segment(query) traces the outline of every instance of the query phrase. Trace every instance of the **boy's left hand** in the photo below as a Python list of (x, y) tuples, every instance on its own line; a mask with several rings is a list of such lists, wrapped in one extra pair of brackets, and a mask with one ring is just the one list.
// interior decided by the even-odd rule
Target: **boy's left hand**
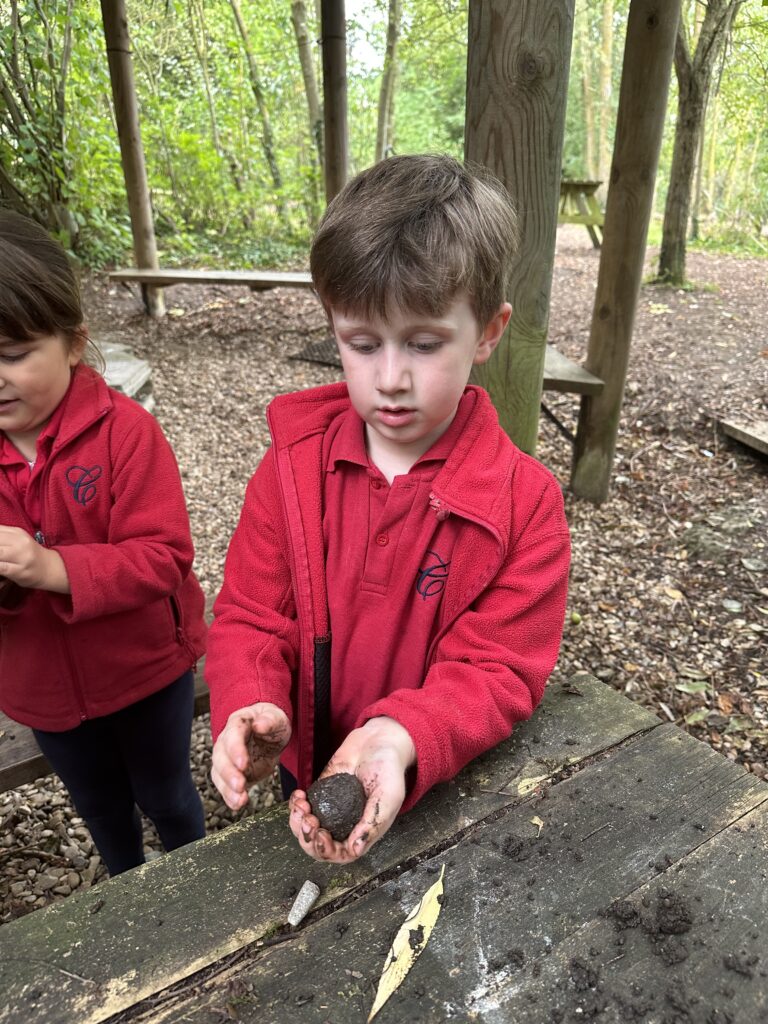
[(416, 760), (416, 751), (410, 735), (402, 725), (388, 717), (372, 718), (360, 728), (352, 731), (341, 745), (320, 777), (346, 772), (356, 775), (362, 784), (367, 798), (362, 818), (344, 841), (335, 841), (327, 830), (321, 829), (304, 791), (296, 789), (290, 798), (290, 827), (303, 850), (316, 860), (340, 863), (348, 863), (357, 859), (385, 834), (395, 819), (406, 795), (405, 772)]
[(61, 593), (69, 593), (70, 589), (69, 581), (64, 563), (57, 551), (43, 547), (27, 532), (20, 528), (8, 526), (0, 526), (0, 574), (25, 588), (40, 589)]

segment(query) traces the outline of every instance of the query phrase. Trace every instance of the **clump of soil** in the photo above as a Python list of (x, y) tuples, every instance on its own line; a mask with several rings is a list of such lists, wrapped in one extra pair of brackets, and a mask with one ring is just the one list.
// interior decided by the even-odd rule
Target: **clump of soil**
[(309, 788), (308, 797), (313, 812), (318, 819), (321, 827), (329, 831), (335, 841), (344, 841), (361, 818), (366, 800), (365, 792), (358, 778), (350, 773), (339, 773), (318, 780)]

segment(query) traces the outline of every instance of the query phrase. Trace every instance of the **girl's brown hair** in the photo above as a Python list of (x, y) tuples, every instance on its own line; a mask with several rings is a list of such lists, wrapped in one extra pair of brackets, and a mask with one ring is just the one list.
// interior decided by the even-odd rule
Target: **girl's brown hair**
[(327, 311), (331, 306), (345, 312), (385, 316), (392, 306), (428, 315), (442, 315), (458, 293), (465, 294), (480, 326), (484, 328), (507, 298), (509, 267), (518, 247), (517, 219), (510, 197), (500, 182), (483, 168), (465, 166), (448, 155), (410, 155), (386, 159), (353, 178), (328, 206), (311, 247), (310, 264), (315, 288)]
[[(39, 225), (30, 219), (7, 209), (0, 209), (0, 340), (27, 341), (42, 335), (62, 334), (69, 344), (87, 335), (83, 322), (83, 315), (78, 281), (65, 249)], [(84, 360), (103, 371), (103, 358), (89, 338)]]

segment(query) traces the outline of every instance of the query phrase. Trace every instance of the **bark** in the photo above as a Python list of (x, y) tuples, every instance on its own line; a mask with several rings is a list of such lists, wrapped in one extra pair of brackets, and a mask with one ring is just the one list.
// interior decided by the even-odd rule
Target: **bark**
[(247, 28), (243, 19), (238, 0), (229, 0), (242, 41), (246, 58), (250, 82), (260, 117), (262, 132), (262, 148), (272, 179), (276, 194), (276, 204), (281, 215), (283, 211), (283, 204), (281, 195), (283, 184), (275, 152), (274, 139), (269, 115), (260, 78), (258, 67), (251, 47)]
[(693, 56), (690, 51), (685, 24), (681, 18), (677, 33), (674, 60), (678, 83), (677, 121), (665, 211), (657, 279), (675, 285), (685, 284), (686, 242), (696, 156), (703, 124), (707, 97), (716, 63), (725, 46), (742, 0), (709, 0), (699, 32), (698, 43)]
[(311, 40), (307, 25), (307, 12), (303, 0), (292, 0), (291, 12), (308, 109), (310, 132), (315, 149), (319, 168), (324, 167), (323, 124), (323, 114), (312, 51)]
[(378, 107), (376, 147), (375, 148), (375, 162), (380, 161), (385, 157), (391, 140), (389, 134), (392, 118), (398, 42), (400, 32), (402, 8), (401, 0), (389, 0), (389, 11), (385, 55)]

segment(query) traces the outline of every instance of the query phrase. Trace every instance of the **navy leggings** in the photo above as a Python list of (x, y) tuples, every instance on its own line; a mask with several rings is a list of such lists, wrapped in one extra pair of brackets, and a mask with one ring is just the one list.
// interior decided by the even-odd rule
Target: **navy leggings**
[(154, 824), (166, 850), (171, 850), (205, 836), (205, 823), (201, 799), (191, 776), (189, 756), (194, 700), (194, 678), (191, 670), (158, 692), (115, 713), (88, 721), (66, 732), (33, 731), (41, 749), (69, 791), (74, 806), (84, 820), (111, 876), (144, 863), (140, 809)]

